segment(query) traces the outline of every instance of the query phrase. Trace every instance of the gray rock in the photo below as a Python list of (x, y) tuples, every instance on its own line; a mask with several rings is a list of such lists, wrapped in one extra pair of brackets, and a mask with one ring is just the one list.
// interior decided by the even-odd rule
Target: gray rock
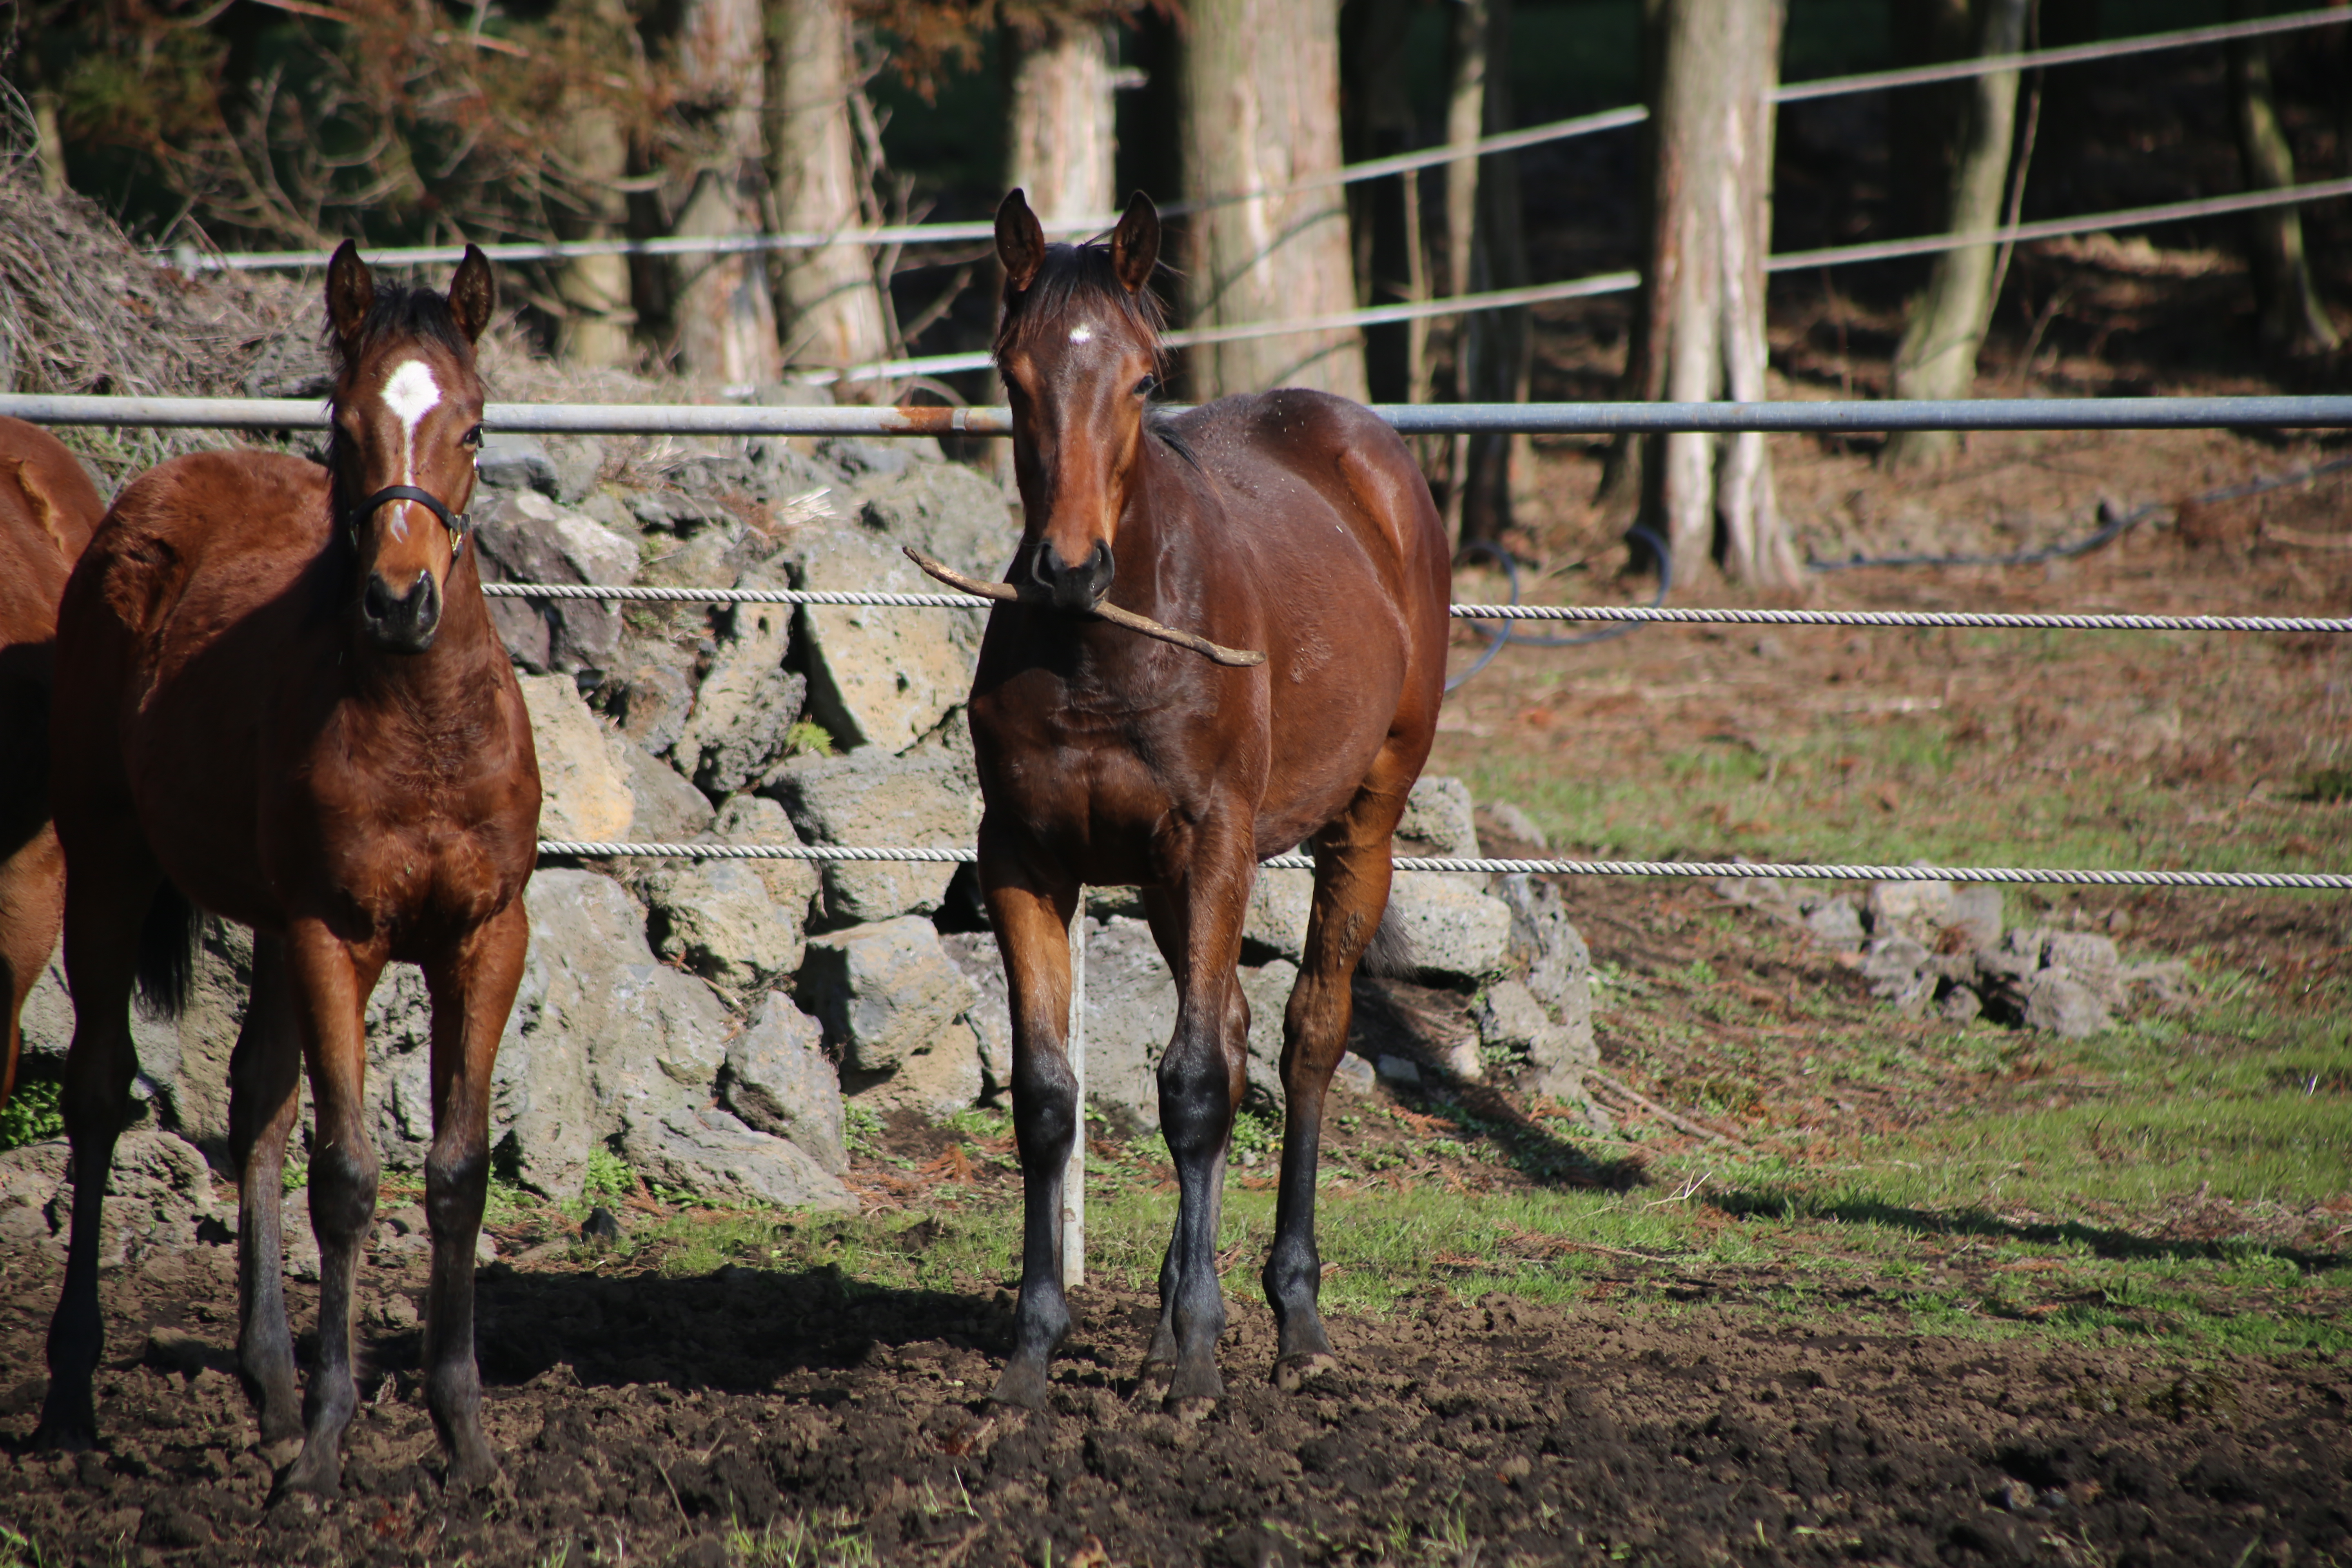
[(635, 664), (624, 678), (614, 682), (611, 709), (623, 734), (643, 751), (656, 757), (667, 753), (684, 732), (696, 693), (694, 684), (679, 663), (648, 659)]
[(1932, 954), (1923, 944), (1908, 936), (1897, 934), (1874, 937), (1866, 949), (1862, 973), (1874, 996), (1893, 1004), (1899, 1011), (1916, 1012), (1933, 997), (1938, 977)]
[(1997, 947), (2002, 936), (2004, 902), (2001, 888), (1993, 885), (1971, 883), (1955, 886), (1946, 914), (1946, 925), (1962, 931), (1968, 950), (1978, 951)]
[(604, 442), (594, 436), (550, 437), (544, 443), (548, 451), (554, 482), (553, 497), (562, 504), (577, 507), (593, 496), (606, 457)]
[(2065, 1038), (2084, 1038), (2112, 1027), (2113, 1020), (2095, 990), (2062, 971), (2053, 969), (2032, 975), (2024, 981), (2022, 1021), (2027, 1027), (2051, 1032)]
[[(822, 438), (815, 446), (815, 458), (846, 480), (871, 476), (890, 477), (904, 474), (917, 459), (918, 448), (925, 443), (919, 439), (871, 439), (856, 437), (843, 436)], [(930, 442), (931, 455), (936, 461), (937, 442)]]
[[(902, 752), (937, 728), (968, 696), (976, 659), (969, 611), (809, 605), (800, 611), (811, 707), (816, 718), (845, 745)], [(798, 543), (794, 586), (811, 590), (919, 593), (939, 589), (898, 550), (865, 531), (829, 531)]]
[(854, 1212), (857, 1205), (835, 1173), (824, 1169), (813, 1156), (785, 1139), (753, 1130), (728, 1111), (709, 1107), (677, 1106), (653, 1116), (633, 1119), (622, 1141), (622, 1153), (651, 1180), (727, 1203)]
[[(862, 527), (882, 536), (893, 550), (908, 543), (964, 574), (992, 582), (1002, 577), (1019, 541), (1021, 524), (996, 484), (973, 468), (960, 463), (912, 463), (892, 477), (865, 481), (856, 520)], [(958, 624), (974, 646), (984, 617), (966, 614)]]
[(1512, 911), (1505, 902), (1444, 874), (1402, 872), (1392, 880), (1387, 920), (1398, 921), (1412, 946), (1420, 979), (1439, 984), (1475, 983), (1503, 976), (1511, 967)]
[(2116, 943), (2108, 936), (2091, 932), (2058, 931), (2051, 933), (2043, 948), (2043, 963), (2046, 969), (2063, 971), (2098, 995), (2105, 1005), (2119, 1008), (2125, 1002), (2124, 965)]
[(1948, 991), (1938, 1007), (1939, 1016), (1948, 1023), (1965, 1025), (1981, 1016), (1984, 1010), (1982, 1001), (1977, 991), (1967, 985), (1956, 985)]
[(1417, 1087), (1423, 1079), (1418, 1065), (1410, 1058), (1395, 1056), (1382, 1056), (1375, 1064), (1377, 1076), (1381, 1081), (1402, 1087)]
[(1899, 935), (1932, 948), (1939, 931), (1948, 922), (1954, 885), (1947, 881), (1875, 882), (1870, 889), (1865, 904), (1873, 936)]
[(648, 935), (656, 954), (679, 963), (726, 991), (740, 996), (782, 979), (802, 966), (806, 901), (796, 908), (777, 906), (755, 867), (742, 861), (713, 860), (674, 864), (644, 877), (641, 884), (649, 906)]
[(535, 435), (518, 432), (486, 431), (475, 460), (476, 474), (482, 486), (508, 489), (532, 489), (552, 499), (560, 493), (557, 468), (545, 444)]
[(1355, 1095), (1369, 1095), (1376, 1088), (1378, 1077), (1372, 1063), (1362, 1057), (1350, 1053), (1344, 1056), (1335, 1069), (1332, 1083), (1334, 1089)]
[(2048, 932), (2030, 928), (2008, 931), (1996, 948), (1979, 951), (1975, 956), (1979, 973), (1991, 983), (2020, 982), (2041, 969), (2042, 953)]
[[(483, 580), (616, 585), (634, 582), (638, 569), (638, 550), (632, 541), (582, 514), (561, 508), (533, 489), (491, 490), (478, 498), (473, 512)], [(498, 598), (488, 601), (492, 617), (510, 655), (533, 672), (607, 667), (618, 650), (622, 621), (620, 605), (611, 600), (543, 600)]]
[(1489, 985), (1480, 994), (1472, 1009), (1481, 1047), (1521, 1064), (1532, 1065), (1538, 1057), (1556, 1062), (1565, 1058), (1565, 1047), (1551, 1038), (1559, 1029), (1526, 984), (1507, 979)]
[(628, 832), (638, 841), (681, 842), (695, 838), (711, 826), (713, 813), (709, 798), (665, 763), (636, 745), (625, 742), (613, 750), (621, 763), (633, 805)]
[[(100, 1268), (110, 1269), (136, 1264), (152, 1256), (184, 1251), (198, 1244), (198, 1226), (219, 1215), (209, 1169), (199, 1149), (169, 1131), (135, 1128), (119, 1136), (110, 1173), (99, 1247)], [(69, 1237), (73, 1194), (68, 1143), (58, 1140), (0, 1152), (0, 1238), (42, 1245), (62, 1256)]]
[(843, 1101), (837, 1073), (823, 1053), (823, 1027), (780, 993), (771, 993), (754, 1014), (750, 1026), (730, 1043), (719, 1085), (723, 1103), (752, 1129), (790, 1140), (810, 1154), (821, 1167), (838, 1175), (849, 1166), (844, 1138)]
[(539, 826), (543, 838), (570, 841), (612, 841), (625, 838), (635, 809), (623, 742), (608, 735), (579, 694), (576, 684), (568, 675), (522, 676), (520, 684), (532, 727), (542, 795)]
[(982, 931), (944, 934), (941, 938), (942, 949), (958, 969), (973, 986), (976, 999), (962, 1019), (972, 1032), (983, 1079), (983, 1096), (995, 1095), (1009, 1088), (1011, 1079), (1012, 1040), (1006, 984), (999, 951), (992, 934)]
[[(187, 1005), (177, 1019), (154, 1019), (132, 1007), (130, 1021), (138, 1067), (132, 1086), (134, 1122), (151, 1121), (226, 1162), (227, 1147), (227, 1067), (247, 1008), (252, 965), (251, 936), (245, 927), (208, 914), (200, 918)], [(61, 1079), (75, 1022), (66, 981), (61, 951), (57, 951), (37, 980), (20, 1016), (22, 1047), (20, 1076)]]
[[(783, 752), (785, 734), (802, 711), (806, 679), (782, 667), (792, 642), (792, 609), (781, 605), (734, 605), (719, 627), (717, 650), (698, 687), (695, 702), (671, 751), (679, 769), (712, 795), (731, 795), (757, 778)], [(742, 579), (749, 587), (782, 586), (759, 573), (749, 573)]]
[(1396, 833), (1398, 855), (1475, 858), (1479, 855), (1470, 789), (1460, 779), (1448, 776), (1423, 776), (1415, 782)]
[(1539, 853), (1549, 851), (1549, 838), (1540, 826), (1517, 804), (1506, 800), (1492, 803), (1486, 809), (1490, 818), (1502, 833)]
[[(788, 816), (774, 800), (744, 793), (724, 801), (712, 820), (706, 838), (726, 844), (792, 846), (802, 842)], [(803, 930), (814, 909), (813, 901), (820, 888), (817, 870), (806, 860), (761, 859), (743, 862), (761, 878), (772, 902), (792, 914)]]
[(711, 497), (692, 495), (681, 489), (666, 488), (634, 491), (627, 496), (625, 507), (640, 527), (686, 539), (713, 531), (730, 542), (741, 533), (742, 525), (729, 509)]
[(1564, 1062), (1598, 1065), (1592, 1026), (1591, 965), (1589, 949), (1570, 918), (1558, 886), (1523, 874), (1498, 879), (1496, 894), (1512, 912), (1511, 939), (1513, 958), (1523, 967), (1527, 988), (1550, 1012), (1563, 1032)]
[(929, 1050), (979, 999), (972, 984), (948, 957), (930, 921), (911, 915), (811, 938), (795, 994), (799, 1005), (821, 1020), (827, 1046), (851, 1073), (879, 1076), (896, 1071), (916, 1050)]
[(1804, 900), (1801, 906), (1802, 924), (1814, 939), (1825, 946), (1849, 951), (1862, 946), (1865, 934), (1862, 918), (1852, 899), (1842, 894)]
[(1277, 955), (1295, 963), (1301, 958), (1312, 903), (1313, 872), (1297, 869), (1259, 868), (1245, 910), (1243, 936), (1245, 956)]
[[(856, 846), (969, 847), (973, 841), (982, 810), (977, 783), (967, 757), (950, 746), (928, 745), (902, 757), (875, 750), (835, 759), (794, 758), (767, 778), (761, 789), (782, 804), (804, 842)], [(833, 924), (865, 922), (938, 910), (957, 868), (951, 863), (829, 863), (821, 871), (826, 921)]]

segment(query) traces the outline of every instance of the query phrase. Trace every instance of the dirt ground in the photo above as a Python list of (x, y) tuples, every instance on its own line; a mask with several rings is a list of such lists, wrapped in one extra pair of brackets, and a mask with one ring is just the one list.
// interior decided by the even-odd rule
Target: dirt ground
[[(229, 1248), (208, 1247), (108, 1291), (112, 1352), (100, 1384), (111, 1453), (0, 1456), (0, 1512), (59, 1563), (288, 1563), (809, 1562), (1267, 1563), (1414, 1560), (1455, 1541), (1503, 1562), (2231, 1563), (2340, 1562), (2352, 1554), (2352, 1372), (2336, 1360), (2227, 1363), (2190, 1371), (2139, 1351), (1919, 1338), (1863, 1310), (1777, 1331), (1698, 1291), (1669, 1315), (1592, 1306), (1570, 1316), (1518, 1300), (1461, 1302), (1443, 1289), (1382, 1321), (1335, 1320), (1342, 1369), (1292, 1396), (1265, 1384), (1274, 1336), (1263, 1304), (1242, 1299), (1223, 1355), (1232, 1397), (1195, 1425), (1136, 1401), (1132, 1375), (1152, 1306), (1122, 1290), (1085, 1291), (1051, 1413), (992, 1417), (975, 1409), (1008, 1320), (1007, 1298), (864, 1290), (834, 1274), (730, 1270), (690, 1279), (491, 1268), (482, 1283), (488, 1428), (507, 1457), (507, 1480), (489, 1493), (446, 1495), (429, 1420), (415, 1400), (413, 1304), (425, 1281), (415, 1263), (372, 1268), (367, 1361), (377, 1384), (352, 1427), (342, 1499), (269, 1504), (270, 1474), (232, 1369), (234, 1287)], [(40, 1337), (57, 1279), (50, 1264), (10, 1258), (4, 1355), (20, 1373), (0, 1418), (20, 1434), (37, 1415)]]

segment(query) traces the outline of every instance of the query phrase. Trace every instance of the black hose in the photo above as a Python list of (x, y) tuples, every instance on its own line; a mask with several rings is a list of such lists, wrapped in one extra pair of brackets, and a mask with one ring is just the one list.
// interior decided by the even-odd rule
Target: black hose
[[(1446, 683), (1446, 691), (1454, 690), (1481, 670), (1508, 644), (1549, 647), (1586, 646), (1622, 637), (1635, 629), (1642, 623), (1623, 622), (1595, 632), (1565, 637), (1537, 635), (1518, 629), (1518, 623), (1505, 622), (1497, 629), (1472, 618), (1467, 624), (1488, 641), (1488, 647), (1470, 668)], [(1635, 525), (1627, 534), (1646, 543), (1658, 566), (1659, 586), (1651, 607), (1663, 605), (1672, 587), (1671, 558), (1664, 541), (1651, 530)], [(1464, 555), (1492, 558), (1502, 565), (1509, 580), (1509, 605), (1520, 603), (1521, 584), (1517, 561), (1505, 547), (1485, 541), (1473, 541), (1462, 547)]]

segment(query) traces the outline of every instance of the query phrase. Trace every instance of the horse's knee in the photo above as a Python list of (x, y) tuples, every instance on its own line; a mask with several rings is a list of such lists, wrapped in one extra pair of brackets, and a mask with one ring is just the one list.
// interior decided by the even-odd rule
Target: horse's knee
[(342, 1241), (357, 1236), (373, 1219), (377, 1198), (379, 1168), (373, 1150), (362, 1142), (347, 1139), (321, 1140), (321, 1147), (313, 1152), (309, 1173), (311, 1220), (322, 1241)]
[(1033, 1161), (1057, 1170), (1077, 1129), (1079, 1110), (1076, 1079), (1067, 1061), (1059, 1057), (1033, 1051), (1016, 1061), (1012, 1084), (1016, 1140), (1025, 1166)]
[(1219, 1043), (1181, 1033), (1162, 1058), (1158, 1072), (1163, 1135), (1172, 1153), (1180, 1157), (1213, 1153), (1221, 1149), (1230, 1130), (1233, 1112), (1229, 1067)]
[(435, 1234), (447, 1234), (478, 1223), (486, 1201), (489, 1166), (487, 1140), (469, 1139), (453, 1147), (436, 1143), (427, 1155), (425, 1164), (427, 1220)]

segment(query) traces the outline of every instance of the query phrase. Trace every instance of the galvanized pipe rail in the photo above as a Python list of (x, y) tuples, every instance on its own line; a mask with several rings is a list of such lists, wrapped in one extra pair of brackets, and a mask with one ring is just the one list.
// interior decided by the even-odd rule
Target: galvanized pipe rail
[[(1874, 433), (1901, 431), (2142, 430), (2202, 428), (2352, 429), (2352, 395), (1653, 403), (1622, 402), (1375, 405), (1371, 411), (1405, 435), (1488, 433), (1607, 436), (1627, 433)], [(487, 427), (520, 433), (725, 437), (821, 437), (1011, 436), (1011, 411), (1002, 406), (813, 407), (740, 405), (490, 404), (484, 410)], [(301, 399), (185, 398), (0, 394), (0, 414), (43, 425), (298, 430), (327, 427), (325, 404)]]

